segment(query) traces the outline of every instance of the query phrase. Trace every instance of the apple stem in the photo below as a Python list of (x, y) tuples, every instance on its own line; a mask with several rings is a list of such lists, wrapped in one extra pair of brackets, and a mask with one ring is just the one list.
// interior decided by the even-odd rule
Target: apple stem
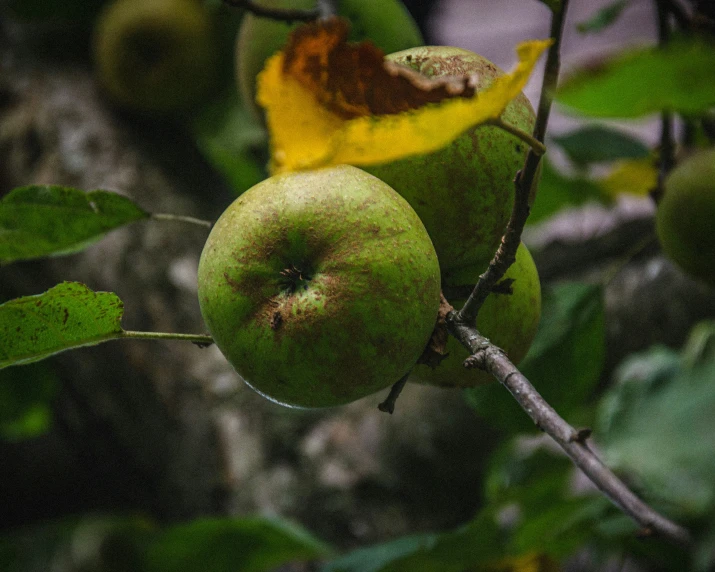
[(500, 128), (517, 137), (530, 146), (530, 147), (536, 155), (541, 156), (546, 152), (546, 146), (530, 134), (514, 126), (503, 121), (501, 117), (485, 122), (484, 125), (492, 125)]
[(405, 386), (411, 372), (411, 369), (391, 387), (388, 397), (378, 405), (378, 410), (392, 414), (394, 411), (396, 401)]
[(212, 337), (207, 335), (174, 333), (164, 332), (149, 332), (123, 330), (115, 339), (140, 339), (163, 340), (170, 340), (189, 341), (201, 347), (205, 347), (214, 343)]
[(211, 221), (200, 219), (194, 217), (181, 215), (168, 214), (160, 213), (151, 213), (151, 219), (159, 221), (173, 221), (186, 223), (193, 224), (207, 228), (211, 228), (213, 224)]

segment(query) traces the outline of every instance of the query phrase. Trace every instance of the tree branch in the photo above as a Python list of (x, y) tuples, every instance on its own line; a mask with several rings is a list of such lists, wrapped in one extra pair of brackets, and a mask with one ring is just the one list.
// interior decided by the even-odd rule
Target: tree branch
[(572, 460), (609, 499), (643, 528), (649, 534), (656, 534), (679, 546), (688, 547), (693, 542), (687, 530), (658, 513), (636, 496), (598, 457), (588, 446), (586, 442), (588, 435), (585, 431), (578, 431), (560, 417), (556, 411), (547, 403), (524, 375), (512, 364), (503, 351), (478, 333), (476, 329), (458, 321), (456, 311), (447, 315), (447, 328), (472, 354), (465, 362), (465, 367), (475, 367), (487, 371), (505, 386), (538, 427), (551, 436)]
[[(586, 443), (587, 433), (578, 431), (561, 418), (511, 362), (503, 351), (480, 334), (474, 326), (480, 307), (514, 261), (524, 226), (530, 211), (530, 192), (539, 167), (540, 154), (531, 148), (527, 155), (524, 166), (515, 178), (515, 200), (510, 219), (500, 245), (486, 272), (482, 275), (461, 311), (448, 312), (446, 321), (449, 332), (470, 352), (470, 356), (464, 363), (465, 367), (476, 367), (487, 371), (505, 386), (538, 427), (550, 435), (574, 462), (608, 498), (649, 533), (657, 534), (680, 546), (689, 546), (693, 542), (688, 531), (655, 511), (636, 496), (591, 450)], [(554, 41), (548, 53), (537, 116), (533, 135), (536, 140), (543, 143), (560, 67), (560, 45), (568, 0), (563, 0), (560, 11), (552, 13), (551, 35)]]
[(293, 22), (309, 22), (314, 21), (323, 16), (324, 2), (322, 2), (315, 8), (311, 10), (290, 9), (282, 8), (269, 8), (260, 4), (253, 0), (223, 0), (225, 4), (235, 8), (242, 8), (257, 16), (290, 23)]
[[(539, 167), (542, 151), (532, 146), (528, 151), (524, 166), (517, 174), (515, 180), (515, 197), (510, 219), (500, 245), (488, 268), (480, 277), (473, 291), (458, 314), (458, 321), (468, 324), (474, 324), (480, 309), (487, 297), (515, 260), (524, 227), (530, 211), (530, 195)], [(550, 35), (553, 41), (548, 53), (542, 85), (541, 93), (533, 135), (535, 140), (543, 144), (560, 68), (560, 47), (568, 0), (562, 0), (561, 11), (553, 12)]]

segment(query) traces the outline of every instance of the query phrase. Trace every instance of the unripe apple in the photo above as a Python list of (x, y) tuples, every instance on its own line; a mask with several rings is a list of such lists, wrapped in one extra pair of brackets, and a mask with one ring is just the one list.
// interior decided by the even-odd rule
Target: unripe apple
[[(482, 264), (493, 256), (505, 229), (513, 203), (515, 174), (522, 167), (528, 149), (526, 144), (515, 136), (497, 127), (479, 126), (465, 132), (446, 147), (431, 154), (412, 156), (365, 169), (385, 181), (406, 199), (420, 216), (432, 239), (439, 258), (444, 283), (450, 285), (466, 284), (465, 276), (470, 274), (475, 264)], [(477, 94), (503, 73), (497, 66), (475, 53), (454, 47), (433, 46), (415, 48), (389, 55), (388, 59), (416, 70), (429, 77), (475, 75)], [(535, 119), (533, 110), (525, 95), (521, 94), (507, 106), (502, 116), (503, 121), (528, 133), (532, 132)]]
[[(338, 13), (349, 20), (351, 24), (351, 34), (350, 39), (354, 41), (369, 40), (386, 53), (421, 45), (424, 43), (418, 27), (400, 0), (341, 0), (338, 4)], [(246, 14), (239, 29), (236, 46), (237, 78), (239, 89), (245, 103), (259, 117), (263, 117), (263, 112), (255, 102), (257, 76), (264, 68), (266, 60), (286, 44), (289, 34), (298, 24), (290, 24)], [(316, 4), (316, 0), (262, 0), (261, 4), (269, 8), (312, 9)]]
[[(514, 364), (518, 364), (526, 355), (537, 331), (541, 313), (541, 292), (539, 276), (532, 258), (525, 245), (521, 244), (517, 251), (516, 260), (504, 277), (513, 279), (512, 294), (491, 293), (480, 310), (477, 321), (477, 330), (493, 343), (503, 349)], [(470, 387), (494, 381), (493, 377), (484, 371), (464, 368), (462, 363), (469, 355), (466, 349), (454, 338), (450, 336), (447, 343), (448, 356), (435, 368), (421, 364), (414, 369), (410, 381), (445, 387)], [(486, 269), (486, 263), (481, 267), (473, 267), (471, 284), (475, 284), (481, 272)], [(465, 299), (449, 300), (458, 310), (464, 303)]]
[(237, 198), (219, 218), (209, 236), (199, 262), (198, 289), (201, 312), (214, 341), (242, 378), (259, 393), (281, 404), (302, 407), (319, 407), (345, 404), (396, 383), (414, 365), (427, 344), (436, 322), (440, 295), (439, 266), (434, 248), (418, 216), (405, 200), (382, 181), (354, 167), (341, 166), (319, 170), (285, 174), (266, 179)]
[(217, 47), (212, 24), (209, 16), (197, 0), (116, 0), (106, 6), (99, 18), (95, 29), (93, 50), (97, 77), (105, 91), (120, 105), (141, 111), (156, 112), (171, 112), (188, 108), (210, 92), (217, 78)]
[(669, 175), (665, 181), (665, 193), (658, 207), (656, 219), (656, 228), (659, 239), (665, 254), (689, 274), (715, 286), (715, 147), (697, 153), (680, 163)]

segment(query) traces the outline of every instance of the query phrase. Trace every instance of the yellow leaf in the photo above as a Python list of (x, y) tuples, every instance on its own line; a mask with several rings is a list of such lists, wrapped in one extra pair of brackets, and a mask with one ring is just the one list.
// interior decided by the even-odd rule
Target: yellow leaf
[(599, 184), (603, 190), (605, 195), (611, 198), (615, 198), (619, 195), (624, 194), (628, 194), (640, 196), (648, 196), (651, 191), (656, 188), (658, 172), (652, 160), (647, 158), (643, 159), (623, 160), (615, 163), (614, 167), (610, 174), (599, 181)]
[(335, 164), (370, 165), (391, 161), (411, 155), (432, 152), (448, 144), (466, 130), (499, 117), (507, 105), (524, 87), (538, 58), (550, 44), (551, 40), (535, 40), (520, 44), (517, 48), (519, 62), (513, 70), (493, 82), (491, 86), (474, 97), (449, 99), (437, 104), (428, 104), (418, 109), (395, 114), (365, 116), (354, 118), (341, 117), (321, 105), (313, 94), (292, 77), (283, 73), (284, 62), (282, 53), (278, 53), (270, 59), (259, 78), (258, 101), (266, 110), (272, 153), (271, 169), (274, 173), (317, 168)]

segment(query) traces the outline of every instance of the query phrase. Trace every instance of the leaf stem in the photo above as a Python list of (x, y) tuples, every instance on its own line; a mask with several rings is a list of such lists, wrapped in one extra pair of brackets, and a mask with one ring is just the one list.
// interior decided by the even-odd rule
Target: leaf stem
[(150, 215), (151, 219), (159, 221), (171, 221), (189, 223), (208, 228), (211, 228), (213, 224), (211, 221), (200, 219), (194, 217), (181, 215), (158, 213), (154, 213)]
[(535, 138), (530, 134), (514, 126), (503, 121), (501, 117), (497, 118), (484, 123), (484, 125), (493, 125), (515, 136), (531, 147), (534, 153), (541, 157), (546, 151), (546, 146), (540, 141)]
[(209, 345), (213, 344), (213, 340), (211, 336), (206, 335), (194, 334), (170, 333), (166, 332), (147, 332), (123, 330), (120, 334), (118, 334), (116, 339), (139, 339), (162, 340), (169, 340), (188, 341), (198, 345)]

